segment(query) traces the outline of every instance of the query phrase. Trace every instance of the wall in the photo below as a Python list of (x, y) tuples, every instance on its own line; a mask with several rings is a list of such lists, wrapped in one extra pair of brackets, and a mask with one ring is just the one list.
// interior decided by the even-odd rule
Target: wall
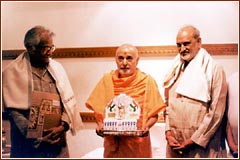
[[(175, 37), (178, 29), (184, 24), (192, 24), (200, 29), (203, 43), (210, 44), (238, 43), (239, 27), (239, 1), (224, 1), (220, 2), (216, 1), (179, 1), (169, 2), (161, 1), (117, 2), (80, 2), (68, 2), (64, 1), (58, 2), (41, 2), (1, 1), (1, 29), (2, 41), (1, 50), (16, 49), (24, 49), (23, 42), (24, 35), (28, 29), (36, 25), (43, 25), (51, 29), (56, 33), (55, 42), (57, 48), (70, 48), (89, 47), (116, 46), (127, 42), (139, 46), (148, 46), (175, 45)], [(66, 70), (72, 84), (81, 111), (90, 111), (84, 107), (84, 103), (101, 76), (110, 70), (117, 68), (113, 58), (95, 58), (57, 58), (63, 65)], [(162, 79), (173, 58), (171, 55), (166, 57), (141, 57), (139, 64), (139, 68), (145, 72), (151, 74), (156, 80), (162, 94)], [(95, 126), (88, 128), (95, 124), (86, 124), (88, 127), (79, 134), (81, 141), (75, 141), (75, 138), (69, 138), (70, 148), (74, 149), (78, 148), (77, 152), (71, 153), (71, 156), (78, 158), (83, 154), (102, 145), (102, 140), (97, 137), (94, 130)], [(238, 55), (226, 55), (224, 56), (213, 56), (215, 60), (223, 66), (228, 77), (234, 72), (238, 71)], [(164, 135), (154, 138), (153, 148), (155, 146), (163, 148), (165, 146)], [(88, 144), (83, 137), (91, 133), (91, 142), (97, 142)], [(3, 70), (11, 60), (3, 60), (1, 64)], [(153, 136), (164, 133), (163, 129), (160, 131), (152, 132)], [(156, 129), (159, 125), (157, 125), (152, 129)]]
[[(198, 2), (180, 2), (163, 2), (165, 1), (148, 2), (144, 1), (140, 2), (106, 2), (28, 2), (18, 2), (5, 1), (1, 2), (2, 20), (2, 50), (13, 49), (24, 49), (23, 44), (23, 38), (25, 33), (29, 28), (39, 24), (47, 26), (56, 33), (55, 41), (57, 48), (72, 48), (106, 46), (116, 46), (127, 42), (138, 46), (171, 45), (175, 45), (175, 39), (176, 33), (179, 27), (186, 23), (192, 24), (200, 29), (203, 43), (221, 44), (222, 43), (238, 43), (239, 14), (238, 2)], [(99, 58), (66, 58), (55, 59), (62, 63), (66, 70), (77, 96), (81, 111), (89, 111), (85, 107), (84, 103), (93, 88), (103, 74), (116, 67), (115, 63), (113, 58)], [(161, 93), (163, 92), (161, 87), (162, 79), (173, 58), (171, 55), (166, 57), (141, 57), (139, 64), (139, 68), (153, 76), (156, 80), (159, 86)], [(238, 56), (213, 56), (225, 68), (227, 76), (238, 70)], [(10, 62), (4, 60), (2, 63), (2, 69)]]
[[(116, 65), (114, 59), (115, 58), (59, 58), (55, 60), (60, 62), (65, 67), (66, 71), (69, 76), (73, 89), (76, 94), (78, 103), (81, 111), (90, 111), (85, 107), (85, 103), (90, 93), (94, 88), (94, 87), (99, 80), (102, 75), (112, 69), (116, 69)], [(174, 57), (170, 56), (168, 57), (141, 57), (138, 66), (141, 70), (153, 76), (158, 84), (159, 90), (163, 96), (162, 80), (167, 70), (170, 66), (171, 62)], [(238, 71), (238, 56), (234, 55), (229, 55), (225, 56), (212, 56), (216, 61), (224, 67), (227, 77), (228, 77), (234, 72)], [(3, 69), (11, 60), (4, 60), (2, 63)]]
[(179, 27), (185, 24), (192, 24), (199, 28), (201, 32), (203, 43), (238, 43), (239, 19), (239, 2), (237, 1), (179, 1), (168, 2), (164, 1), (139, 1), (131, 2), (125, 1), (85, 2), (81, 1), (75, 2), (58, 1), (60, 2), (46, 2), (40, 1), (26, 2), (17, 1), (13, 2), (9, 1), (1, 1), (2, 39), (2, 49), (23, 49), (23, 38), (26, 31), (33, 26), (41, 24), (53, 30), (56, 34), (56, 38), (55, 43), (58, 48), (76, 47), (117, 46), (123, 43), (129, 42), (135, 45), (143, 46), (154, 45), (175, 45), (175, 36)]

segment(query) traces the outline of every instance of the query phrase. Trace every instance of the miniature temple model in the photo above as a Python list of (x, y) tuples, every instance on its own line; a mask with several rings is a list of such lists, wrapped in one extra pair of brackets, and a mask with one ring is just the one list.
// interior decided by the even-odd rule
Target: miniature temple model
[(137, 102), (132, 98), (123, 93), (113, 98), (107, 106), (105, 111), (104, 126), (104, 131), (108, 134), (136, 134), (139, 130), (138, 125), (138, 121), (140, 114), (140, 108)]

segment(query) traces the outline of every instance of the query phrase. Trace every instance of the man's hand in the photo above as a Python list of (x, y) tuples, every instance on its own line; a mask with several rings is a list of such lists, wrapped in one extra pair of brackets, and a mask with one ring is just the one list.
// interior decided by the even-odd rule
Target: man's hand
[(104, 137), (103, 131), (103, 127), (104, 127), (102, 122), (98, 122), (97, 125), (96, 132), (98, 136)]
[(61, 136), (64, 132), (64, 128), (61, 124), (60, 126), (51, 128), (46, 130), (44, 130), (43, 134), (44, 136), (42, 137), (42, 141), (45, 142), (52, 144), (58, 143), (60, 140)]
[(142, 128), (143, 132), (141, 136), (142, 137), (148, 136), (149, 134), (149, 127), (147, 125)]
[(177, 151), (178, 153), (183, 154), (184, 152), (188, 152), (186, 151), (195, 143), (190, 139), (188, 139), (184, 141), (183, 142), (180, 146), (177, 147), (173, 147), (173, 150)]
[(39, 138), (38, 139), (34, 141), (34, 147), (37, 148), (39, 147), (41, 143), (57, 144), (58, 143), (61, 141), (61, 137), (63, 133), (64, 135), (64, 128), (61, 124), (60, 126), (51, 128), (49, 129), (45, 129), (43, 132), (43, 137)]
[(174, 148), (175, 147), (179, 147), (180, 145), (180, 144), (172, 135), (171, 131), (166, 131), (165, 135), (166, 137), (166, 139), (170, 147)]
[(166, 134), (166, 139), (169, 145), (172, 149), (180, 154), (182, 154), (188, 150), (193, 144), (196, 144), (190, 139), (188, 139), (184, 141), (181, 143), (178, 142), (172, 135), (171, 131), (166, 131), (165, 136)]
[(157, 122), (158, 116), (159, 115), (155, 115), (151, 117), (150, 117), (146, 123), (142, 128), (143, 132), (142, 137), (147, 136), (149, 135), (149, 131), (152, 126)]

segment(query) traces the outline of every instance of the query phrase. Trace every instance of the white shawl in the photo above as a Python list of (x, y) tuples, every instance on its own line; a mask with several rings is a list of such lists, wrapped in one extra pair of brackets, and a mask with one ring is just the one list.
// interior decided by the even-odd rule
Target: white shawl
[[(205, 102), (209, 102), (211, 100), (210, 91), (211, 93), (212, 72), (213, 62), (212, 58), (205, 49), (201, 48), (197, 54), (190, 62), (186, 68), (182, 76), (176, 89), (176, 92), (182, 95), (195, 99)], [(163, 87), (167, 88), (172, 85), (172, 83), (176, 80), (177, 76), (181, 70), (182, 61), (180, 60), (180, 56), (179, 54), (175, 57), (173, 65), (170, 71), (166, 76), (164, 80)]]
[[(33, 88), (32, 71), (29, 59), (29, 56), (27, 52), (25, 52), (20, 55), (3, 70), (2, 77), (2, 90), (4, 105), (4, 107), (9, 108), (24, 109), (24, 110), (28, 109), (31, 104), (31, 99), (32, 99), (31, 95)], [(66, 73), (64, 69), (61, 64), (51, 59), (50, 58), (50, 62), (48, 68), (47, 68), (53, 77), (56, 82), (57, 88), (60, 94), (61, 99), (70, 121), (70, 128), (74, 136), (76, 131), (82, 128), (83, 126), (82, 122), (74, 94), (68, 78)]]

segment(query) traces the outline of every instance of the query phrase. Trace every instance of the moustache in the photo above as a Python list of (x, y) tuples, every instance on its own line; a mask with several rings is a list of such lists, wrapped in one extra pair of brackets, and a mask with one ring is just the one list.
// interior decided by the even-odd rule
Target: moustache
[(190, 50), (186, 49), (180, 52), (182, 54), (190, 53)]
[(43, 56), (43, 58), (52, 58), (52, 55), (45, 55), (47, 56)]
[(123, 66), (119, 68), (124, 70), (126, 69), (129, 69), (129, 67), (127, 66)]

